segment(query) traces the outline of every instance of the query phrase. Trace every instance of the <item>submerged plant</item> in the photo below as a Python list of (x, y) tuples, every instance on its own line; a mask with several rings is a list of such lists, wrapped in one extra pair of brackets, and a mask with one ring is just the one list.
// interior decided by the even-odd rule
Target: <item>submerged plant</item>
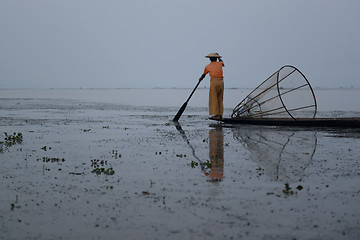
[(101, 168), (96, 168), (92, 170), (92, 173), (96, 173), (98, 175), (102, 174), (109, 175), (113, 175), (115, 174), (115, 170), (112, 169), (114, 168), (107, 168), (109, 169)]
[(13, 133), (13, 135), (10, 135), (6, 132), (4, 132), (5, 136), (4, 141), (0, 141), (0, 153), (4, 151), (6, 149), (12, 146), (17, 144), (21, 144), (23, 141), (23, 137), (22, 133)]
[(210, 169), (212, 167), (212, 163), (208, 161), (204, 162), (202, 162), (199, 164), (207, 169)]
[(91, 160), (91, 167), (98, 168), (101, 166), (103, 166), (107, 165), (107, 161), (106, 160), (102, 160), (95, 159)]
[(116, 160), (117, 159), (122, 157), (122, 155), (118, 153), (118, 150), (112, 150), (112, 158), (113, 156)]
[[(283, 191), (284, 194), (287, 195), (293, 195), (294, 193), (298, 193), (297, 192), (292, 190), (292, 189), (288, 183), (285, 183), (285, 187)], [(303, 188), (303, 186), (301, 185), (299, 185), (295, 188), (299, 191), (301, 191)]]
[(65, 159), (64, 158), (50, 157), (41, 157), (43, 158), (38, 158), (37, 161), (43, 160), (41, 161), (45, 162), (65, 162)]
[(102, 174), (109, 175), (113, 175), (115, 174), (115, 170), (112, 168), (105, 168), (104, 166), (108, 164), (106, 160), (101, 160), (95, 159), (91, 160), (91, 167), (95, 168), (90, 172), (95, 173), (98, 175)]
[(197, 162), (191, 161), (191, 167), (194, 168), (199, 165), (198, 164)]
[(284, 194), (289, 195), (293, 195), (294, 193), (294, 192), (291, 188), (288, 183), (285, 183), (285, 189), (283, 191)]
[(191, 167), (194, 168), (200, 165), (202, 168), (209, 169), (212, 167), (212, 163), (210, 161), (202, 162), (199, 163), (194, 161), (191, 161)]

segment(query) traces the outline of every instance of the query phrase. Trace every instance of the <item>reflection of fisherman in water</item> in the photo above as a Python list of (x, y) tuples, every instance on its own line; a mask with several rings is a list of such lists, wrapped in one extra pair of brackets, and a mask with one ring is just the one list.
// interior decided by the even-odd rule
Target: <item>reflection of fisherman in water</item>
[[(205, 175), (211, 178), (210, 182), (211, 181), (221, 181), (223, 177), (224, 160), (223, 139), (223, 131), (221, 125), (220, 127), (216, 126), (215, 129), (209, 130), (209, 151), (210, 165), (208, 161), (203, 161), (198, 158), (195, 154), (195, 149), (191, 144), (180, 124), (176, 122), (175, 125), (176, 128), (192, 150), (192, 154), (199, 164), (201, 168)], [(211, 167), (208, 166), (211, 165)]]
[(224, 156), (223, 139), (224, 137), (222, 128), (215, 128), (217, 129), (213, 129), (209, 130), (209, 156), (211, 164), (211, 168), (210, 171), (206, 175), (210, 177), (212, 181), (221, 181), (223, 177), (224, 171)]

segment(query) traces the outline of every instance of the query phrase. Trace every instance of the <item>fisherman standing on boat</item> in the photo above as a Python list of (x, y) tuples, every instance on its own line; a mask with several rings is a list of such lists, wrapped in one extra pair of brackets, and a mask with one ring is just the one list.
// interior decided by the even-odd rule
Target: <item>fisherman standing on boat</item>
[(224, 89), (223, 72), (222, 68), (225, 66), (222, 60), (220, 55), (217, 53), (211, 53), (205, 57), (210, 59), (211, 62), (205, 67), (204, 72), (199, 79), (201, 82), (205, 77), (208, 72), (210, 76), (209, 102), (209, 114), (211, 119), (222, 119), (223, 111), (223, 97)]

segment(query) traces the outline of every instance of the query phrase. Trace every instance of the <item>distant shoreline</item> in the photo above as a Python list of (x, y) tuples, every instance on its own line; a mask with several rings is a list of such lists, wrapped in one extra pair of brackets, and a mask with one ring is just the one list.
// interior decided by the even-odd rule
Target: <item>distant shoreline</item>
[[(179, 90), (194, 89), (192, 88), (183, 88), (179, 87), (167, 88), (153, 87), (155, 88), (0, 88), (0, 91), (9, 90)], [(341, 87), (335, 88), (317, 87), (313, 87), (314, 90), (360, 90), (360, 88), (352, 87)], [(255, 88), (256, 87), (230, 87), (226, 88), (225, 86), (225, 89), (232, 90), (251, 89), (251, 90)], [(199, 89), (208, 89), (208, 87), (199, 87)]]

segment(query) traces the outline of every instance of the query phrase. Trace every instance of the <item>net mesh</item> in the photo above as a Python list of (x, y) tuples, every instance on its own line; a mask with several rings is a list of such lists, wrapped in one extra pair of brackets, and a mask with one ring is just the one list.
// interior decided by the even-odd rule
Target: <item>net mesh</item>
[(292, 66), (287, 65), (279, 69), (257, 87), (233, 109), (232, 118), (239, 118), (243, 117), (252, 118), (291, 118), (295, 119), (300, 118), (314, 118), (316, 114), (317, 108), (316, 99), (312, 87), (306, 78), (299, 70)]

